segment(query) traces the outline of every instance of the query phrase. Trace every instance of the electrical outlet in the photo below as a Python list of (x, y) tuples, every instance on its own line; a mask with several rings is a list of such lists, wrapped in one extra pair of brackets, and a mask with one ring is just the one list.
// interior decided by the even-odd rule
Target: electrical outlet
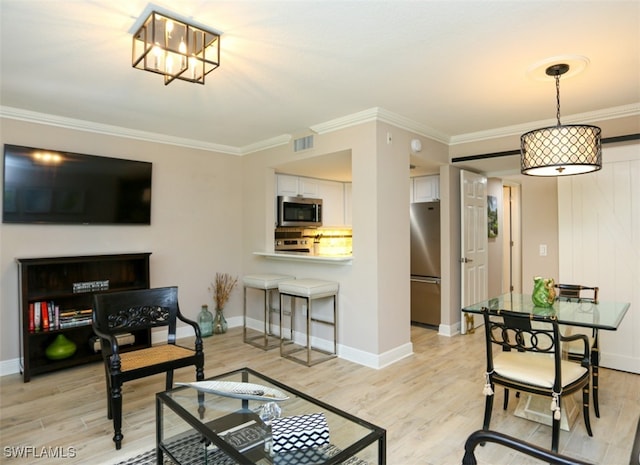
[(545, 244), (540, 244), (539, 247), (539, 255), (542, 256), (547, 256), (547, 245)]

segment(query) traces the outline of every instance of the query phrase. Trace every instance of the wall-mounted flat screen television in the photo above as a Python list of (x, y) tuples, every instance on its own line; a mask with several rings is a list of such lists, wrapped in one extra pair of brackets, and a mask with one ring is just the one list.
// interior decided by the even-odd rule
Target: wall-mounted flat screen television
[(130, 224), (149, 225), (151, 216), (151, 191), (152, 163), (11, 145), (4, 145), (3, 223), (76, 224)]

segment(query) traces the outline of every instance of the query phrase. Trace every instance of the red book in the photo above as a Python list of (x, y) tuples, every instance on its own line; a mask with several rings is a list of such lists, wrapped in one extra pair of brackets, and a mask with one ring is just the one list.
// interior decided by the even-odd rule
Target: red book
[(34, 303), (30, 301), (29, 306), (29, 331), (33, 332), (34, 330), (35, 332), (35, 318)]
[(49, 315), (47, 302), (40, 302), (41, 310), (41, 315), (42, 329), (44, 330), (48, 330), (49, 328)]

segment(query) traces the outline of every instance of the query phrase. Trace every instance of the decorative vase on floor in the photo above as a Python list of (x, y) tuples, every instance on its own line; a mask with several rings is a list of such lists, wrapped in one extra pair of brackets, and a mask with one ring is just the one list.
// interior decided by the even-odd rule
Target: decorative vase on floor
[(550, 307), (554, 304), (555, 296), (554, 280), (550, 278), (534, 277), (534, 287), (532, 295), (532, 300), (535, 306), (545, 308)]
[(202, 305), (201, 310), (198, 316), (198, 323), (200, 328), (201, 336), (206, 337), (212, 336), (213, 332), (214, 317), (212, 313), (208, 309), (208, 305)]
[(75, 343), (67, 338), (62, 334), (58, 334), (52, 343), (45, 349), (45, 353), (46, 357), (52, 360), (60, 360), (68, 358), (72, 356), (76, 351), (77, 347)]
[(215, 306), (215, 314), (213, 328), (214, 333), (219, 334), (225, 333), (227, 330), (227, 323), (223, 313), (224, 307), (229, 299), (231, 293), (237, 284), (238, 277), (233, 277), (227, 273), (216, 273), (214, 282), (209, 289), (213, 294), (213, 298)]
[(217, 334), (221, 334), (226, 333), (228, 327), (227, 322), (225, 318), (223, 313), (223, 309), (216, 308), (215, 315), (213, 325), (213, 332)]

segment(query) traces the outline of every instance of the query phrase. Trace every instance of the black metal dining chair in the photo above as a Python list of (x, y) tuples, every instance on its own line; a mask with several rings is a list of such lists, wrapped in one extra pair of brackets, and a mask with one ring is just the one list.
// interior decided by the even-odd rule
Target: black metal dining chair
[(467, 439), (464, 446), (465, 451), (461, 465), (477, 465), (477, 460), (475, 456), (475, 450), (477, 446), (489, 442), (512, 449), (520, 453), (554, 465), (593, 465), (592, 463), (583, 461), (564, 455), (559, 454), (511, 436), (494, 431), (489, 431), (479, 430), (472, 433)]
[[(598, 298), (599, 287), (570, 284), (556, 284), (556, 299), (597, 304)], [(588, 335), (590, 348), (591, 378), (591, 386), (594, 409), (596, 417), (600, 417), (598, 396), (599, 392), (599, 360), (600, 356), (599, 349), (598, 331), (597, 328), (593, 328), (590, 335)], [(567, 357), (571, 360), (580, 362), (581, 354), (581, 345), (571, 342), (566, 345)], [(573, 327), (571, 331), (576, 331)]]
[[(562, 398), (582, 389), (584, 422), (589, 436), (592, 436), (589, 413), (590, 383), (589, 351), (587, 337), (580, 334), (565, 337), (561, 336), (555, 316), (547, 316), (503, 310), (492, 310), (486, 308), (482, 310), (485, 326), (486, 354), (486, 381), (484, 393), (486, 397), (483, 430), (489, 431), (496, 384), (504, 387), (504, 400), (503, 409), (507, 409), (510, 389), (520, 392), (525, 392), (549, 398), (552, 412), (552, 440), (551, 451), (558, 452)], [(561, 342), (566, 341), (577, 341), (582, 340), (583, 350), (583, 358), (580, 364), (561, 358)]]

